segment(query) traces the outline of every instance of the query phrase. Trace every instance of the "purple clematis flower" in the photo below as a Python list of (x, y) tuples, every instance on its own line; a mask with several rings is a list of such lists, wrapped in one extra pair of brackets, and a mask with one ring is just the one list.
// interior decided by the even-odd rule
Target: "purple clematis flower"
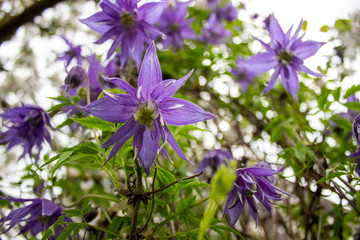
[(9, 143), (7, 151), (16, 145), (23, 144), (24, 150), (20, 158), (24, 158), (27, 153), (31, 157), (32, 153), (32, 149), (36, 146), (38, 150), (36, 157), (36, 163), (39, 158), (40, 153), (42, 149), (42, 145), (45, 140), (51, 145), (51, 139), (47, 127), (51, 127), (50, 120), (49, 116), (43, 109), (38, 106), (32, 105), (23, 105), (20, 107), (15, 107), (10, 109), (4, 113), (0, 114), (0, 115), (6, 122), (5, 126), (9, 129), (4, 132), (0, 132), (0, 144)]
[(229, 2), (224, 6), (226, 7), (221, 8), (217, 8), (215, 11), (216, 16), (219, 21), (220, 21), (223, 19), (224, 19), (230, 22), (236, 20), (238, 15), (238, 11), (233, 5), (231, 2)]
[[(42, 198), (29, 199), (13, 198), (6, 198), (0, 197), (1, 200), (17, 202), (23, 203), (26, 202), (32, 202), (31, 204), (21, 208), (12, 211), (5, 217), (0, 220), (0, 224), (3, 225), (4, 223), (9, 221), (8, 225), (9, 225), (8, 229), (4, 233), (8, 232), (12, 228), (16, 225), (22, 222), (27, 222), (27, 224), (20, 230), (19, 234), (22, 234), (30, 230), (31, 234), (35, 237), (39, 233), (45, 231), (50, 227), (57, 221), (60, 216), (64, 216), (64, 222), (73, 222), (71, 218), (64, 215), (63, 210), (59, 205), (49, 200)], [(55, 235), (48, 238), (50, 239), (56, 239), (60, 234), (65, 227), (65, 225), (59, 225), (55, 230)]]
[(130, 94), (114, 94), (104, 91), (105, 97), (98, 99), (82, 109), (86, 112), (107, 121), (125, 124), (118, 129), (101, 147), (106, 147), (115, 144), (109, 156), (107, 161), (113, 157), (122, 147), (131, 136), (134, 136), (133, 141), (135, 157), (139, 157), (146, 173), (149, 174), (152, 165), (159, 151), (164, 153), (169, 158), (168, 154), (163, 150), (159, 143), (161, 135), (163, 144), (168, 142), (178, 155), (185, 160), (190, 162), (185, 155), (169, 130), (166, 124), (174, 125), (176, 126), (190, 124), (214, 118), (213, 114), (206, 112), (201, 108), (190, 102), (182, 99), (172, 98), (172, 96), (184, 83), (191, 76), (192, 71), (178, 80), (171, 79), (162, 81), (162, 74), (154, 43), (152, 43), (145, 54), (139, 74), (138, 85), (138, 89), (135, 89), (122, 79), (116, 78), (106, 79), (110, 82), (115, 84), (123, 90)]
[(226, 166), (228, 165), (228, 162), (225, 160), (228, 159), (233, 159), (233, 158), (232, 154), (226, 151), (222, 150), (210, 150), (205, 153), (203, 161), (200, 164), (197, 170), (197, 173), (203, 172), (206, 168), (210, 167), (212, 172), (212, 177), (214, 174), (220, 166), (222, 164)]
[(159, 24), (159, 29), (166, 35), (166, 39), (163, 40), (163, 44), (165, 48), (171, 46), (175, 49), (177, 46), (180, 50), (183, 46), (183, 39), (195, 39), (198, 37), (191, 28), (190, 23), (195, 19), (186, 19), (188, 5), (190, 4), (190, 1), (186, 2), (177, 2), (177, 0), (175, 5), (172, 5), (164, 11), (158, 22)]
[(313, 41), (302, 41), (303, 36), (297, 37), (300, 31), (303, 23), (303, 21), (301, 21), (293, 36), (291, 38), (290, 35), (292, 28), (285, 34), (272, 13), (265, 21), (266, 27), (270, 34), (271, 40), (270, 44), (267, 44), (262, 41), (257, 39), (265, 48), (268, 52), (256, 54), (248, 60), (252, 63), (254, 72), (265, 72), (271, 69), (276, 69), (271, 78), (263, 93), (267, 93), (274, 85), (279, 76), (281, 76), (281, 80), (284, 87), (293, 97), (296, 101), (298, 100), (299, 82), (297, 74), (300, 71), (317, 77), (321, 77), (323, 76), (312, 71), (303, 64), (304, 60), (315, 54), (324, 43)]
[(204, 30), (202, 38), (203, 41), (208, 44), (208, 43), (215, 44), (220, 44), (225, 42), (225, 37), (229, 36), (231, 35), (230, 31), (226, 30), (223, 23), (218, 21), (215, 13), (212, 13), (209, 18)]
[(70, 49), (67, 51), (61, 54), (58, 58), (60, 60), (64, 60), (65, 62), (65, 67), (66, 69), (73, 59), (76, 59), (77, 63), (77, 65), (81, 65), (82, 63), (81, 46), (76, 46), (71, 43), (64, 35), (61, 36), (66, 43), (69, 47)]
[(242, 87), (242, 91), (244, 94), (247, 90), (249, 83), (253, 82), (254, 78), (255, 77), (261, 74), (261, 72), (255, 72), (248, 60), (243, 59), (241, 56), (238, 56), (237, 60), (236, 61), (236, 69), (232, 69), (232, 73), (240, 83)]
[(281, 193), (288, 195), (289, 194), (277, 188), (272, 185), (268, 178), (278, 173), (283, 171), (285, 169), (285, 165), (276, 171), (272, 169), (263, 167), (252, 167), (240, 169), (236, 170), (235, 174), (238, 176), (233, 188), (227, 197), (225, 205), (224, 215), (227, 214), (230, 222), (230, 226), (233, 227), (240, 216), (244, 208), (246, 202), (248, 203), (252, 217), (257, 223), (257, 208), (255, 202), (255, 197), (260, 201), (265, 208), (271, 213), (271, 206), (274, 205), (270, 200), (279, 201), (281, 200)]
[(355, 163), (357, 163), (357, 166), (355, 170), (360, 176), (360, 165), (359, 167), (360, 159), (360, 141), (359, 137), (360, 129), (360, 114), (356, 116), (353, 123), (353, 133), (358, 146), (357, 150), (349, 155), (349, 157), (354, 158), (355, 158)]
[(150, 44), (153, 39), (162, 33), (152, 25), (160, 18), (164, 8), (168, 7), (168, 2), (149, 2), (138, 7), (139, 0), (116, 0), (116, 5), (108, 0), (103, 0), (100, 4), (102, 11), (96, 13), (88, 18), (80, 21), (93, 30), (104, 35), (94, 43), (99, 44), (113, 38), (113, 42), (107, 54), (107, 58), (110, 58), (118, 46), (121, 46), (121, 63), (123, 67), (129, 54), (138, 68), (140, 66), (141, 58), (143, 53), (144, 41)]

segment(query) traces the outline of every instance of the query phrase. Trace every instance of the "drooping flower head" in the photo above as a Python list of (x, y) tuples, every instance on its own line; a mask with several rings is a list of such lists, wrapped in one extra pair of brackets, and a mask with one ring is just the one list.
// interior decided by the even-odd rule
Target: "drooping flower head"
[(212, 13), (209, 18), (207, 23), (206, 24), (202, 37), (202, 39), (205, 43), (218, 44), (224, 43), (226, 37), (231, 35), (230, 31), (226, 30), (223, 23), (218, 21), (215, 13)]
[[(24, 203), (25, 202), (33, 202), (26, 206), (12, 211), (5, 217), (0, 220), (0, 225), (4, 225), (7, 221), (9, 226), (4, 233), (8, 232), (12, 228), (18, 224), (24, 222), (28, 223), (20, 229), (19, 235), (25, 233), (30, 230), (31, 234), (35, 237), (39, 233), (45, 231), (50, 227), (57, 221), (60, 216), (64, 216), (64, 222), (73, 222), (71, 218), (64, 215), (63, 210), (59, 205), (49, 200), (42, 198), (29, 199), (13, 198), (6, 198), (0, 197), (1, 201), (2, 200)], [(65, 227), (65, 225), (59, 225), (55, 230), (54, 239), (56, 239), (60, 234)], [(50, 235), (49, 239), (53, 239)]]
[(191, 28), (190, 23), (195, 19), (186, 19), (188, 5), (190, 4), (190, 1), (186, 2), (176, 2), (174, 5), (172, 4), (167, 8), (164, 11), (158, 22), (159, 24), (159, 29), (167, 36), (163, 41), (164, 47), (166, 48), (172, 45), (174, 49), (177, 47), (181, 49), (183, 46), (183, 39), (194, 39), (198, 37)]
[(82, 63), (81, 46), (76, 46), (71, 43), (64, 35), (61, 36), (66, 43), (68, 45), (70, 49), (61, 54), (58, 58), (60, 60), (64, 60), (65, 62), (65, 69), (67, 69), (67, 68), (73, 59), (76, 59), (77, 63), (77, 65), (81, 65)]
[(204, 158), (200, 164), (197, 170), (198, 173), (202, 172), (209, 167), (210, 167), (211, 171), (212, 171), (212, 175), (215, 173), (220, 166), (222, 164), (226, 166), (228, 165), (228, 164), (227, 160), (232, 159), (234, 159), (233, 158), (232, 154), (226, 151), (222, 150), (210, 150), (205, 153)]
[(358, 146), (355, 152), (351, 153), (348, 157), (355, 158), (355, 163), (357, 163), (357, 166), (355, 171), (360, 175), (360, 164), (359, 166), (360, 158), (360, 141), (359, 137), (360, 131), (360, 114), (354, 118), (353, 125), (353, 133)]
[(281, 80), (284, 87), (293, 97), (297, 102), (298, 98), (299, 85), (298, 72), (303, 72), (317, 77), (321, 77), (323, 76), (312, 71), (304, 65), (304, 60), (315, 54), (324, 43), (313, 41), (302, 41), (303, 36), (298, 37), (304, 21), (301, 21), (293, 36), (290, 36), (292, 28), (290, 28), (285, 34), (273, 14), (272, 14), (265, 20), (266, 28), (270, 34), (271, 40), (270, 44), (267, 44), (262, 41), (257, 39), (265, 48), (267, 52), (257, 54), (250, 58), (250, 61), (255, 72), (265, 72), (271, 69), (275, 69), (275, 70), (267, 86), (264, 91), (266, 94), (274, 85), (280, 75)]
[(238, 68), (232, 69), (232, 73), (236, 78), (237, 81), (241, 84), (242, 88), (243, 89), (241, 89), (243, 93), (246, 92), (249, 84), (250, 83), (254, 81), (254, 77), (255, 77), (261, 74), (261, 72), (256, 72), (256, 69), (252, 69), (254, 68), (249, 63), (249, 61), (244, 59), (240, 56), (239, 55), (236, 61), (236, 67)]
[(275, 170), (269, 168), (261, 167), (252, 167), (240, 169), (236, 170), (235, 174), (238, 176), (236, 182), (235, 180), (234, 186), (228, 195), (226, 201), (225, 206), (224, 215), (227, 214), (230, 222), (230, 226), (233, 227), (240, 216), (247, 202), (253, 219), (257, 222), (257, 212), (258, 212), (255, 198), (271, 213), (271, 206), (275, 204), (270, 201), (281, 201), (281, 193), (289, 195), (289, 194), (277, 188), (272, 185), (268, 178), (284, 170), (285, 166), (284, 165), (281, 169)]
[(47, 128), (51, 127), (50, 120), (49, 116), (43, 109), (38, 106), (32, 105), (23, 105), (20, 107), (15, 107), (8, 110), (0, 115), (5, 121), (5, 125), (8, 131), (0, 132), (0, 144), (9, 143), (7, 151), (16, 145), (23, 145), (24, 150), (20, 158), (24, 158), (27, 153), (31, 157), (33, 148), (37, 147), (38, 151), (35, 159), (38, 160), (43, 144), (46, 140), (51, 146), (51, 140), (50, 135)]
[[(80, 99), (77, 103), (78, 106), (83, 106), (87, 105), (86, 94), (86, 84), (87, 84), (85, 80), (87, 75), (89, 80), (89, 84), (90, 102), (96, 100), (99, 95), (103, 90), (104, 88), (109, 87), (113, 87), (108, 83), (103, 81), (101, 77), (102, 75), (110, 77), (116, 73), (116, 59), (111, 60), (105, 67), (101, 64), (95, 55), (87, 56), (87, 59), (89, 66), (87, 74), (81, 71), (77, 70), (73, 74), (71, 70), (66, 78), (71, 78), (72, 74), (81, 75), (79, 76), (74, 76), (77, 78), (82, 78), (83, 82), (75, 87), (68, 87), (65, 81), (65, 85), (66, 89), (68, 89), (67, 94), (68, 98), (76, 95), (80, 97)], [(70, 105), (65, 107), (63, 111), (69, 115), (80, 114), (80, 112), (78, 108), (72, 105)]]
[(66, 77), (64, 82), (66, 87), (65, 91), (79, 87), (86, 79), (87, 78), (87, 74), (86, 70), (82, 67), (78, 65), (71, 68), (71, 69)]
[(143, 53), (144, 41), (149, 44), (156, 37), (162, 33), (152, 25), (161, 17), (164, 8), (168, 7), (168, 2), (151, 2), (138, 6), (139, 0), (116, 0), (116, 5), (108, 0), (103, 0), (100, 4), (102, 11), (96, 13), (88, 18), (80, 21), (93, 30), (102, 34), (102, 36), (94, 43), (100, 44), (112, 38), (113, 42), (107, 54), (107, 58), (111, 58), (117, 47), (121, 46), (121, 63), (124, 67), (128, 55), (132, 58), (138, 68), (140, 66), (141, 58)]
[(189, 161), (179, 146), (166, 124), (178, 126), (190, 124), (214, 118), (213, 114), (206, 112), (201, 108), (194, 104), (186, 100), (171, 97), (185, 82), (191, 76), (192, 71), (178, 80), (162, 80), (162, 74), (154, 43), (152, 43), (149, 47), (145, 55), (140, 69), (137, 89), (134, 88), (125, 81), (118, 78), (106, 79), (128, 93), (129, 94), (114, 94), (104, 91), (105, 97), (98, 99), (82, 109), (90, 114), (107, 121), (125, 124), (118, 129), (101, 147), (106, 147), (115, 144), (108, 158), (109, 161), (122, 147), (131, 136), (134, 136), (133, 143), (135, 153), (140, 159), (146, 173), (149, 174), (152, 165), (159, 151), (163, 153), (169, 158), (168, 154), (163, 150), (159, 143), (161, 136), (163, 144), (168, 143), (180, 157), (187, 161)]

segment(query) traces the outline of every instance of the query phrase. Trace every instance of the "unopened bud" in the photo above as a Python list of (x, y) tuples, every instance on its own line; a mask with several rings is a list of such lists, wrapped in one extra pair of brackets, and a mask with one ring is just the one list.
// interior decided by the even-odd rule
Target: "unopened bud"
[(66, 91), (73, 89), (78, 87), (83, 83), (87, 76), (87, 74), (86, 70), (82, 67), (78, 65), (73, 67), (72, 68), (66, 77), (65, 80)]

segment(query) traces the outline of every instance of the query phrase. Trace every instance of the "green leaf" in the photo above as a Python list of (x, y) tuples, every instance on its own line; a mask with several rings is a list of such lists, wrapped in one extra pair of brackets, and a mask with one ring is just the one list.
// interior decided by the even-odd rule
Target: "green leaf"
[[(170, 172), (158, 166), (157, 169), (157, 180), (155, 183), (156, 190), (157, 189), (159, 189), (168, 185), (176, 181), (176, 179), (174, 175)], [(167, 188), (162, 191), (162, 194), (165, 194), (165, 198), (167, 203), (174, 202), (172, 201), (177, 199), (173, 199), (174, 192), (177, 186), (173, 185)]]
[(111, 224), (109, 226), (108, 230), (111, 232), (118, 232), (119, 230), (119, 228), (122, 222), (122, 219), (120, 217), (116, 216), (115, 217), (111, 219)]
[(271, 135), (270, 140), (272, 142), (278, 142), (282, 137), (282, 128), (277, 127), (275, 128), (271, 131)]
[(352, 110), (354, 110), (360, 112), (360, 102), (346, 102), (348, 103), (344, 103), (343, 105), (348, 108)]
[(298, 142), (295, 147), (294, 150), (295, 157), (301, 161), (305, 161), (306, 157), (307, 150), (305, 146)]
[(78, 224), (74, 224), (68, 223), (66, 227), (62, 230), (61, 234), (57, 237), (57, 240), (65, 240), (69, 239), (71, 234), (73, 233), (75, 234), (81, 230), (82, 226)]
[(95, 128), (99, 129), (103, 131), (112, 131), (112, 132), (116, 131), (116, 129), (111, 123), (101, 119), (94, 117), (86, 117), (84, 118), (70, 118), (74, 121), (80, 124), (89, 128)]
[(194, 196), (190, 198), (180, 198), (176, 206), (177, 212), (181, 212), (187, 209), (188, 209), (195, 204), (196, 197)]
[(333, 172), (331, 173), (317, 181), (316, 183), (326, 182), (327, 181), (347, 174), (346, 172)]
[(339, 116), (334, 116), (331, 120), (340, 128), (345, 130), (349, 132), (352, 132), (352, 123), (348, 120)]
[(356, 194), (356, 206), (359, 210), (360, 208), (360, 192), (359, 190)]
[(56, 163), (51, 169), (50, 172), (52, 176), (54, 174), (56, 170), (69, 161), (70, 161), (70, 156), (73, 154), (74, 150), (70, 150), (72, 151), (68, 151), (61, 154), (58, 161)]
[(353, 96), (356, 92), (360, 91), (360, 84), (358, 85), (354, 85), (348, 89), (347, 90), (344, 96), (345, 99), (351, 96), (352, 94)]
[(69, 210), (64, 210), (64, 214), (68, 217), (82, 216), (80, 215), (82, 215), (82, 211), (79, 209), (67, 209)]
[(91, 204), (90, 203), (87, 207), (81, 210), (81, 214), (83, 215), (89, 212), (91, 208)]

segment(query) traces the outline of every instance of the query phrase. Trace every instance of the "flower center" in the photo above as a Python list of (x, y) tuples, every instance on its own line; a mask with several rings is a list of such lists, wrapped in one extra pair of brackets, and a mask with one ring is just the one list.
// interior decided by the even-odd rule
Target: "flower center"
[(125, 27), (129, 28), (130, 27), (133, 25), (135, 18), (134, 20), (135, 16), (134, 15), (130, 13), (125, 11), (122, 15), (120, 15), (122, 25)]
[(291, 61), (293, 56), (290, 52), (286, 51), (281, 51), (278, 56), (279, 60), (281, 63), (281, 64), (285, 65), (285, 66), (290, 64)]
[(173, 32), (177, 32), (179, 28), (179, 25), (176, 23), (172, 23), (170, 29), (171, 27), (171, 31)]
[(139, 122), (143, 125), (153, 126), (152, 125), (154, 121), (159, 115), (159, 113), (156, 104), (150, 100), (140, 104), (137, 109), (134, 113), (135, 120), (141, 121)]

